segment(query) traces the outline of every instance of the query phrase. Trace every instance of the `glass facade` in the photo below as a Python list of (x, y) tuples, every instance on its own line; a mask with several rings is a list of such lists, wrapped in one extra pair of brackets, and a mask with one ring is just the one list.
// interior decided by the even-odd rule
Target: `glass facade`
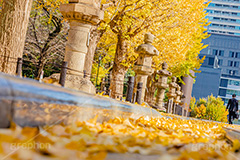
[[(215, 93), (224, 100), (226, 105), (230, 98), (232, 98), (232, 94), (236, 94), (239, 101), (240, 101), (240, 39), (240, 0), (211, 0), (206, 10), (208, 20), (212, 23), (207, 27), (207, 31), (212, 35), (207, 39), (203, 40), (203, 44), (208, 45), (208, 48), (201, 51), (201, 54), (208, 57), (205, 61), (206, 67), (215, 66), (212, 68), (221, 69), (220, 74), (220, 79), (211, 79), (210, 77), (206, 77), (208, 81), (209, 88), (218, 88), (213, 92)], [(215, 83), (219, 82), (219, 88), (215, 87), (211, 81), (215, 80)], [(212, 91), (207, 91), (206, 95), (210, 95)], [(214, 56), (217, 57), (217, 61), (212, 60)], [(204, 78), (200, 80), (204, 80)]]
[(207, 7), (206, 11), (208, 14), (209, 15), (205, 18), (208, 18), (211, 23), (208, 27), (208, 32), (213, 33), (218, 33), (232, 35), (240, 35), (240, 2), (236, 0), (212, 0), (208, 7)]
[(232, 80), (228, 80), (228, 87), (230, 85), (231, 86), (235, 86), (239, 87), (240, 85), (240, 81)]
[(235, 95), (240, 96), (240, 91), (234, 90), (230, 90), (228, 89), (226, 93), (226, 94), (232, 96), (230, 95), (237, 94)]
[(221, 66), (223, 65), (223, 60), (221, 59), (218, 60), (218, 65)]
[(221, 50), (213, 49), (213, 55), (220, 56), (224, 56), (224, 50)]
[(236, 94), (238, 101), (240, 98), (240, 79), (234, 79), (223, 77), (222, 76), (219, 90), (219, 95), (223, 100), (225, 102), (224, 104), (226, 105), (229, 99), (233, 97), (231, 96), (234, 94)]
[(234, 58), (240, 58), (240, 52), (237, 52), (229, 51), (229, 57)]

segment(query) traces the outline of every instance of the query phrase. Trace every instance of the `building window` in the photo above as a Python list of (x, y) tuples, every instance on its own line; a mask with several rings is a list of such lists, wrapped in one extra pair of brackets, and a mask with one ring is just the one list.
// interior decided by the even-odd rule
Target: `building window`
[(219, 95), (225, 97), (226, 95), (226, 91), (228, 90), (224, 89), (219, 89)]
[(223, 7), (231, 7), (228, 5), (223, 5)]
[(226, 79), (221, 79), (220, 84), (221, 87), (227, 87), (228, 85), (228, 80)]
[(238, 71), (234, 70), (233, 71), (233, 75), (237, 75), (238, 73)]
[[(228, 66), (233, 66), (233, 61), (228, 61)], [(231, 70), (230, 69), (230, 71), (231, 71)], [(230, 75), (230, 72), (229, 73)]]
[(235, 53), (231, 51), (229, 53), (229, 57), (234, 57)]
[(220, 18), (218, 17), (213, 17), (214, 20), (220, 20)]
[(240, 81), (230, 80), (228, 80), (228, 85), (235, 86), (240, 86)]
[(214, 58), (209, 58), (208, 65), (214, 65)]
[(230, 95), (237, 94), (235, 95), (240, 96), (240, 91), (234, 90), (227, 90), (226, 93), (228, 95)]
[(227, 69), (227, 73), (231, 75), (232, 74), (232, 70)]
[(223, 65), (223, 60), (221, 59), (218, 60), (218, 65), (221, 66)]
[(240, 58), (240, 52), (236, 52), (236, 54), (235, 58)]
[(236, 70), (227, 70), (228, 74), (231, 75), (237, 75), (238, 73), (238, 71)]
[(213, 49), (213, 55), (222, 56), (224, 56), (224, 50), (219, 50)]
[(222, 50), (219, 51), (219, 56), (224, 56), (224, 51)]
[(216, 5), (214, 3), (210, 3), (209, 6), (210, 8), (210, 6), (213, 7)]
[(214, 49), (213, 50), (213, 55), (218, 55), (218, 50)]
[(239, 67), (239, 62), (234, 62), (234, 67)]

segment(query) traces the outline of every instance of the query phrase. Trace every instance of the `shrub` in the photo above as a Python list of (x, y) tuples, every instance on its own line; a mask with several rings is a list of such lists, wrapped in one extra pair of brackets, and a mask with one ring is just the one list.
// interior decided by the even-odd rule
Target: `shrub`
[(228, 113), (226, 110), (226, 106), (224, 106), (224, 103), (221, 98), (217, 98), (212, 95), (205, 99), (203, 98), (196, 102), (196, 98), (192, 98), (190, 105), (191, 112), (191, 116), (197, 118), (205, 119), (210, 120), (216, 121), (227, 122), (227, 117)]

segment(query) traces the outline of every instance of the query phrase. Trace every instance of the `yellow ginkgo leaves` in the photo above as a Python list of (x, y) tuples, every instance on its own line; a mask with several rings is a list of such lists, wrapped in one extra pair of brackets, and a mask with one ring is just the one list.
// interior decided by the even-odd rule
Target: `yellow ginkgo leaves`
[(237, 153), (233, 153), (240, 147), (239, 142), (235, 141), (232, 148), (225, 140), (225, 133), (222, 128), (225, 124), (201, 121), (199, 120), (183, 120), (172, 116), (167, 118), (168, 115), (163, 114), (163, 117), (155, 118), (154, 117), (126, 118), (117, 117), (106, 122), (99, 122), (97, 117), (88, 121), (79, 121), (69, 125), (60, 125), (48, 126), (41, 128), (21, 128), (17, 126), (10, 129), (0, 129), (0, 158), (17, 159), (27, 158), (28, 159), (87, 159), (105, 159), (109, 153), (116, 153), (116, 157), (126, 153), (135, 153), (143, 155), (156, 155), (163, 158), (178, 159), (233, 159), (237, 157)]

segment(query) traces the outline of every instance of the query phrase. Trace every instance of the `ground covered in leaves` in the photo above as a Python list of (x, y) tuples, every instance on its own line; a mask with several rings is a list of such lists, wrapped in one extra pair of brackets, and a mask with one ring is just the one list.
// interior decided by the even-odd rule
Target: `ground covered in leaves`
[(0, 159), (19, 159), (26, 160), (35, 159), (40, 160), (75, 159), (106, 159), (109, 153), (136, 153), (142, 155), (156, 155), (158, 159), (179, 159), (183, 160), (192, 159), (200, 160), (211, 159), (220, 159), (225, 160), (227, 159), (236, 160), (240, 158), (238, 151), (240, 147), (239, 142), (235, 141), (232, 146), (226, 142), (225, 133), (222, 128), (224, 124), (211, 122), (207, 122), (199, 120), (185, 120), (177, 118), (164, 116), (159, 118), (143, 117), (132, 117), (125, 119), (118, 117), (107, 122), (98, 122), (96, 118), (89, 121), (79, 122), (69, 125), (61, 125), (48, 126), (41, 128), (31, 128), (27, 127), (23, 128), (13, 125), (11, 129), (0, 129)]

